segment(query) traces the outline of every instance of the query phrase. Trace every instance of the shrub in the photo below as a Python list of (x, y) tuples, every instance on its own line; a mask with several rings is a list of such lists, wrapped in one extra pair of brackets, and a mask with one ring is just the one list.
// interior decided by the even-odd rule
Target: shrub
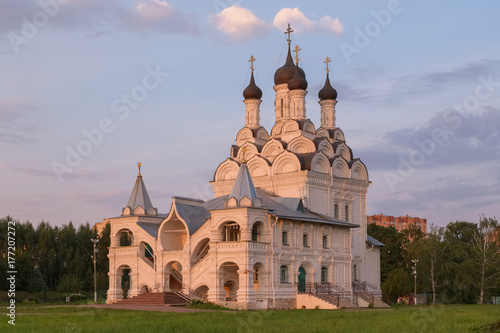
[(189, 308), (203, 309), (218, 310), (232, 310), (216, 304), (212, 302), (205, 301), (198, 299), (191, 299), (187, 306)]

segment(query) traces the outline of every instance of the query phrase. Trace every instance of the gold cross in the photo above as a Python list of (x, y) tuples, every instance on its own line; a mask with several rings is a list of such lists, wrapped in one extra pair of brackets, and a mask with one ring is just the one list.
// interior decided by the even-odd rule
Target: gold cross
[(298, 65), (299, 60), (298, 55), (298, 51), (302, 50), (298, 47), (298, 46), (297, 44), (293, 51), (294, 52), (296, 53), (295, 60), (296, 58), (296, 64)]
[(290, 36), (292, 32), (293, 32), (295, 31), (291, 29), (290, 24), (289, 22), (288, 24), (288, 28), (287, 28), (285, 33), (284, 31), (284, 34), (288, 34), (288, 37), (287, 39), (289, 46), (291, 42)]
[(333, 61), (328, 57), (325, 58), (327, 59), (323, 62), (326, 63), (326, 68), (327, 74), (328, 74), (330, 70), (329, 67), (329, 63)]
[(137, 165), (139, 169), (139, 173), (138, 176), (141, 176), (140, 170), (141, 168), (141, 164), (142, 166), (141, 162), (138, 162)]
[(251, 67), (249, 68), (251, 68), (251, 72), (252, 74), (254, 73), (254, 69), (253, 65), (256, 59), (257, 58), (254, 58), (253, 54), (250, 58), (250, 59), (251, 60), (247, 61), (251, 63)]

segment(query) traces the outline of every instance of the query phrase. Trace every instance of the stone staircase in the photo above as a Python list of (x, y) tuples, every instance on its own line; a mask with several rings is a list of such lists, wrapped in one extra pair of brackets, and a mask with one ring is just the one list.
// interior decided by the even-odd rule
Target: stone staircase
[(162, 293), (144, 293), (130, 298), (117, 301), (115, 304), (140, 305), (161, 305), (182, 306), (186, 306), (190, 300), (187, 296), (179, 292), (166, 292)]

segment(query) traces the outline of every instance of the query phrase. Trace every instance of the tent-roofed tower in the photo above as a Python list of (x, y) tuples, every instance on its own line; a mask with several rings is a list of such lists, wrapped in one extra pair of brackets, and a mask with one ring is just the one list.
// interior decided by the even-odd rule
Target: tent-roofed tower
[(259, 198), (245, 160), (243, 160), (238, 171), (238, 173), (234, 182), (233, 187), (228, 197), (225, 202), (225, 206), (230, 207), (243, 207), (248, 206), (257, 207), (261, 207), (261, 199)]
[(138, 165), (139, 171), (135, 184), (128, 202), (126, 207), (123, 208), (122, 212), (122, 216), (137, 215), (157, 216), (157, 208), (153, 207), (152, 203), (149, 196), (140, 171), (141, 164), (139, 161)]

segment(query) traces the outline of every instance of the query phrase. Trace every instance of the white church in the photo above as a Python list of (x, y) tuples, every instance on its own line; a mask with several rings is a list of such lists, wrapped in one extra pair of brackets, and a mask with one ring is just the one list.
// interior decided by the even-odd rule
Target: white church
[(371, 302), (380, 307), (380, 247), (384, 245), (367, 235), (366, 197), (370, 183), (366, 167), (347, 145), (344, 134), (336, 123), (337, 92), (331, 85), (327, 57), (326, 62), (326, 80), (318, 95), (321, 123), (318, 128), (307, 118), (305, 98), (308, 85), (304, 71), (298, 66), (298, 48), (295, 62), (290, 51), (290, 26), (288, 32), (288, 51), (286, 63), (274, 73), (275, 109), (276, 121), (270, 133), (260, 125), (261, 90), (254, 81), (252, 56), (250, 83), (243, 92), (245, 108), (245, 125), (237, 134), (227, 159), (218, 166), (211, 183), (216, 198), (207, 201), (175, 196), (168, 214), (160, 214), (153, 205), (140, 172), (127, 205), (120, 216), (106, 219), (102, 223), (111, 223), (111, 245), (109, 249), (109, 287), (106, 303), (125, 302), (139, 302), (182, 303), (190, 299), (197, 298), (233, 308), (244, 309), (338, 308), (342, 306), (367, 306)]

